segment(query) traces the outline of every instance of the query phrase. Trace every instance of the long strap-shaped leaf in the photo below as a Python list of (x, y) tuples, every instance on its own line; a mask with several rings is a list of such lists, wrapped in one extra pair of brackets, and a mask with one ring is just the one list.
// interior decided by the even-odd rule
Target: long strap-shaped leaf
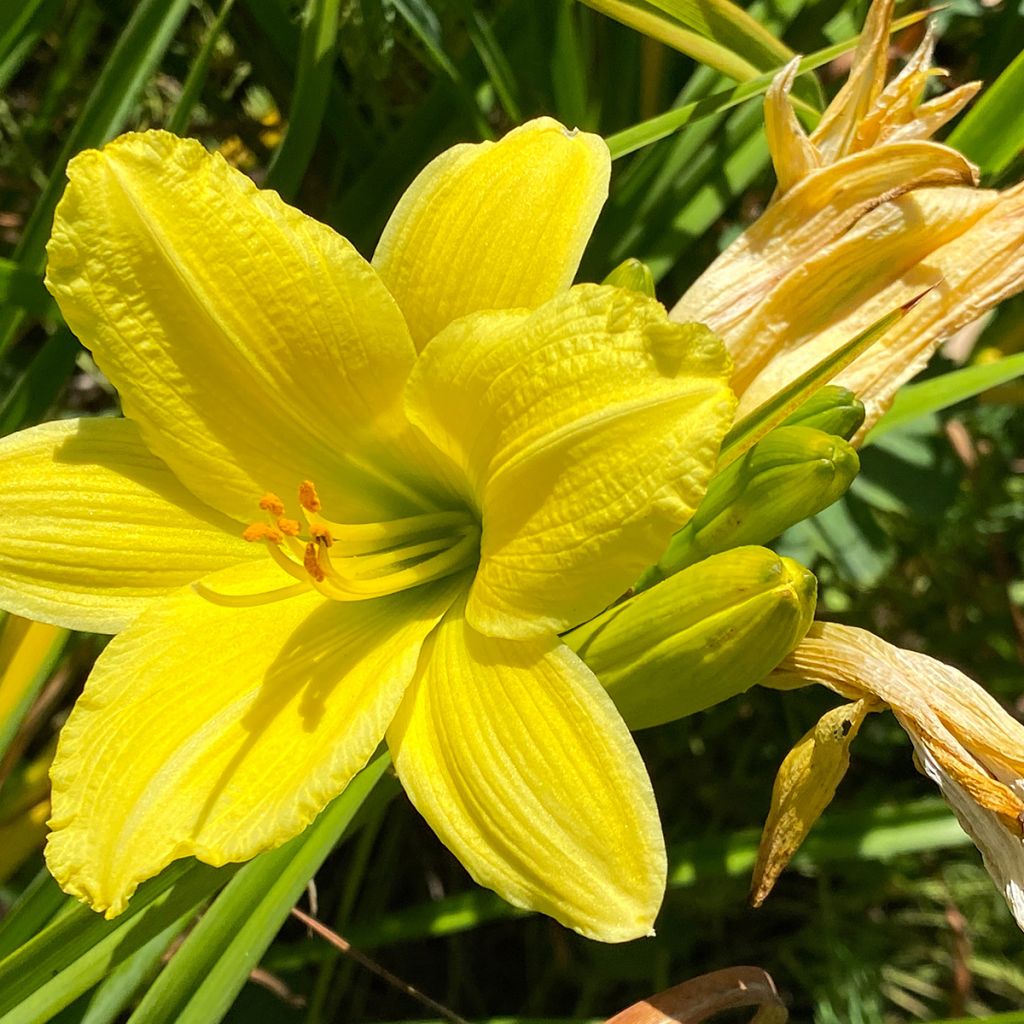
[[(713, 115), (766, 92), (781, 67), (744, 82), (734, 88), (673, 109), (611, 135), (607, 140), (613, 159), (619, 158), (669, 136), (680, 128), (694, 121)], [(799, 66), (800, 73), (817, 68), (856, 48), (860, 40), (858, 35), (844, 41), (822, 49), (802, 59)], [(926, 10), (896, 20), (892, 23), (891, 32), (895, 32), (923, 20), (931, 12)]]
[(47, 1020), (177, 923), (187, 923), (193, 913), (228, 882), (233, 882), (196, 929), (152, 989), (133, 1017), (133, 1021), (214, 1022), (223, 1015), (313, 874), (336, 844), (389, 765), (388, 754), (380, 754), (304, 832), (286, 844), (245, 864), (216, 869), (189, 859), (177, 862), (138, 889), (125, 913), (111, 922), (70, 899), (65, 910), (48, 926), (0, 962), (0, 1024), (32, 1024)]
[[(38, 274), (43, 270), (46, 242), (50, 233), (54, 211), (64, 188), (66, 166), (69, 159), (82, 149), (101, 145), (121, 131), (144, 86), (158, 65), (191, 5), (189, 0), (140, 0), (113, 50), (66, 140), (54, 167), (26, 225), (13, 258), (22, 270)], [(21, 310), (7, 310), (0, 313), (0, 353), (8, 349), (25, 317)]]

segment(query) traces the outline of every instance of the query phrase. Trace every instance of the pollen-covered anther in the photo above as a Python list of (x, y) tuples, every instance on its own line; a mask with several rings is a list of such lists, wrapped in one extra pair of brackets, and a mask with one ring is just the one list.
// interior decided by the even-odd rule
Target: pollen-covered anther
[(319, 512), (322, 506), (314, 484), (309, 480), (305, 480), (300, 484), (298, 494), (299, 502), (303, 509), (309, 512)]
[(320, 524), (315, 524), (310, 527), (310, 535), (312, 540), (328, 548), (332, 546), (333, 542), (333, 538), (330, 529)]
[(318, 582), (322, 582), (327, 578), (320, 564), (318, 545), (313, 542), (308, 542), (305, 548), (303, 562), (304, 568), (311, 578)]
[(284, 502), (275, 494), (271, 492), (267, 492), (262, 498), (259, 503), (259, 508), (265, 511), (276, 517), (282, 516), (285, 510)]
[(277, 520), (277, 527), (285, 536), (292, 537), (298, 536), (301, 531), (301, 524), (296, 520), (280, 517)]
[(282, 543), (284, 536), (281, 530), (266, 523), (257, 522), (251, 524), (245, 528), (242, 535), (244, 540), (251, 542), (266, 541), (276, 544)]

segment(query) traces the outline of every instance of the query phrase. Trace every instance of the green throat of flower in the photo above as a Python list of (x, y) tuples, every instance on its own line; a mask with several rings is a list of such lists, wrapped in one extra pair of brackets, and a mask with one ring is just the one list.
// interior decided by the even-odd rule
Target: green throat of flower
[(321, 515), (321, 503), (312, 481), (304, 481), (298, 489), (303, 521), (286, 517), (284, 501), (268, 492), (258, 504), (265, 517), (247, 527), (242, 535), (248, 542), (264, 544), (277, 565), (297, 582), (292, 585), (261, 593), (240, 595), (220, 593), (201, 582), (193, 584), (197, 593), (213, 603), (231, 606), (257, 605), (287, 598), (314, 589), (331, 600), (356, 601), (381, 597), (447, 577), (475, 565), (479, 557), (480, 526), (468, 510), (435, 511), (378, 523), (349, 524), (332, 521)]

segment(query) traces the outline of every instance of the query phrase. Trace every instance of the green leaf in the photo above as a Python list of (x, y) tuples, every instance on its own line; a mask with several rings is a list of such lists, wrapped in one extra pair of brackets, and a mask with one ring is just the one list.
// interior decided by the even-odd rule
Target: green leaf
[(80, 346), (67, 327), (60, 327), (43, 345), (0, 403), (0, 437), (27, 426), (40, 422), (56, 400), (74, 366)]
[(0, 962), (30, 939), (48, 923), (60, 909), (69, 903), (68, 897), (61, 891), (47, 869), (42, 868), (0, 920)]
[[(128, 23), (103, 67), (89, 96), (74, 122), (41, 195), (33, 209), (14, 254), (14, 260), (24, 272), (42, 275), (45, 257), (45, 246), (51, 231), (53, 214), (64, 188), (66, 164), (73, 155), (83, 149), (102, 145), (122, 129), (144, 86), (157, 67), (190, 7), (190, 0), (139, 0)], [(10, 346), (24, 318), (22, 310), (8, 310), (0, 314), (0, 354)]]
[(82, 904), (67, 900), (67, 909), (41, 931), (0, 962), (0, 1024), (29, 1024), (47, 1019), (82, 994), (175, 921), (199, 907), (231, 878), (238, 867), (234, 865), (217, 869), (188, 859), (174, 863), (159, 876), (140, 886), (123, 915), (109, 921)]
[(872, 444), (894, 429), (922, 416), (940, 411), (987, 390), (1024, 375), (1024, 353), (1018, 353), (995, 361), (965, 367), (922, 382), (906, 386), (898, 392), (891, 407), (866, 436), (864, 445)]
[(291, 102), (287, 129), (267, 171), (267, 185), (288, 199), (295, 195), (312, 158), (325, 113), (334, 70), (339, 12), (339, 0), (308, 0), (304, 10), (295, 88)]
[[(769, 72), (743, 82), (732, 89), (714, 94), (668, 111), (609, 136), (607, 141), (614, 160), (667, 137), (689, 123), (718, 113), (766, 92), (781, 66)], [(801, 74), (819, 67), (856, 48), (860, 36), (856, 36), (815, 52), (800, 61), (799, 68)], [(928, 11), (914, 13), (893, 21), (890, 32), (895, 32), (918, 22), (927, 16)]]
[(380, 781), (390, 764), (389, 754), (379, 754), (303, 833), (281, 847), (252, 860), (239, 871), (204, 916), (151, 987), (131, 1017), (130, 1024), (213, 1024), (222, 1018), (317, 870), (351, 825), (355, 816)]
[(1024, 149), (1024, 104), (1020, 101), (1024, 92), (1024, 49), (995, 82), (984, 91), (975, 105), (964, 117), (949, 137), (948, 144), (959, 150), (980, 166), (986, 176), (998, 176)]
[[(582, 0), (589, 6), (649, 36), (738, 81), (744, 81), (789, 62), (796, 54), (746, 11), (727, 0)], [(815, 84), (807, 81), (796, 90), (798, 102), (810, 102), (812, 109), (821, 109), (821, 95)]]
[(215, 19), (208, 29), (201, 48), (191, 65), (178, 100), (166, 125), (167, 130), (176, 134), (184, 134), (188, 127), (191, 116), (206, 80), (211, 59), (235, 0), (224, 0)]
[[(891, 805), (826, 814), (805, 841), (792, 861), (795, 869), (808, 871), (825, 864), (859, 860), (884, 861), (900, 855), (971, 845), (970, 841), (943, 800), (931, 797), (900, 806)], [(476, 889), (347, 925), (345, 937), (357, 948), (368, 950), (388, 945), (465, 932), (491, 921), (523, 916), (525, 912), (510, 906), (492, 892)], [(669, 847), (668, 887), (683, 888), (748, 873), (755, 863), (761, 831), (748, 830), (703, 837)], [(292, 970), (304, 963), (329, 958), (331, 950), (305, 947), (300, 954), (285, 946), (268, 957), (264, 965), (271, 970)]]
[(55, 305), (46, 290), (38, 273), (23, 270), (16, 262), (0, 258), (0, 305), (9, 305), (17, 307), (34, 316), (40, 317), (55, 312)]

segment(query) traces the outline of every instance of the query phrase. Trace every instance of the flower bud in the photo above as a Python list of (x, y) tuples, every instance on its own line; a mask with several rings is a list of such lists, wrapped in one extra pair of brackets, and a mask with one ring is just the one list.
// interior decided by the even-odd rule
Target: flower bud
[(635, 258), (629, 258), (620, 264), (605, 277), (602, 284), (614, 286), (638, 292), (652, 298), (656, 297), (654, 280), (650, 268), (643, 262)]
[(585, 661), (606, 688), (631, 729), (645, 728), (693, 714), (748, 689), (766, 676), (806, 633), (814, 616), (816, 578), (796, 562), (763, 548), (750, 546), (727, 551), (688, 568), (642, 594), (638, 594), (565, 635), (562, 639)]
[(711, 555), (741, 545), (766, 543), (789, 527), (829, 506), (847, 490), (859, 470), (859, 459), (853, 448), (842, 439), (807, 426), (780, 426), (712, 479), (704, 498), (690, 522), (674, 535), (664, 555), (637, 583), (638, 592)]
[(826, 385), (805, 402), (784, 422), (783, 426), (798, 425), (811, 428), (849, 440), (859, 429), (865, 420), (865, 407), (849, 389), (835, 385)]

